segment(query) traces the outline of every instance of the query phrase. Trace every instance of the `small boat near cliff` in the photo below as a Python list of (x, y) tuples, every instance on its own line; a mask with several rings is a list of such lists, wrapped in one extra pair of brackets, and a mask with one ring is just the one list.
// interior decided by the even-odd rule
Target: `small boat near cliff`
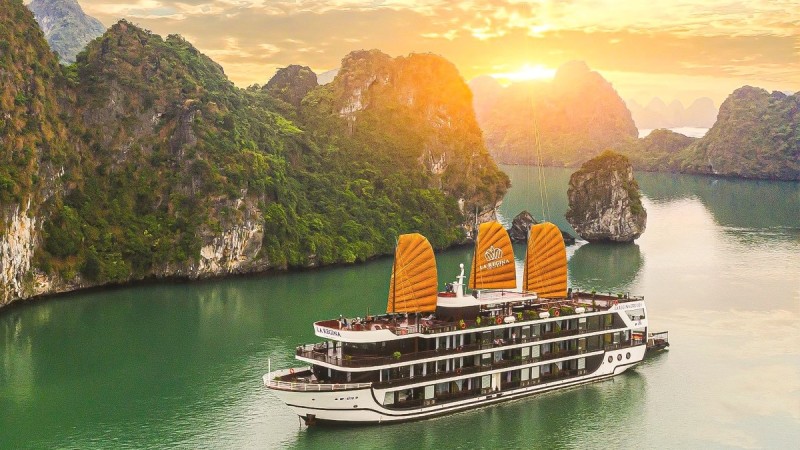
[(303, 365), (268, 372), (263, 378), (264, 385), (309, 424), (324, 424), (397, 422), (427, 418), (610, 378), (636, 365), (646, 356), (648, 325), (644, 298), (568, 291), (566, 249), (559, 229), (551, 223), (537, 224), (530, 228), (523, 274), (522, 289), (518, 290), (512, 244), (505, 229), (497, 221), (480, 224), (469, 280), (465, 284), (464, 263), (458, 275), (440, 293), (434, 253), (427, 239), (418, 233), (399, 236), (390, 283), (386, 314), (350, 319), (343, 318), (318, 321), (313, 326), (319, 342), (297, 347), (295, 357)]

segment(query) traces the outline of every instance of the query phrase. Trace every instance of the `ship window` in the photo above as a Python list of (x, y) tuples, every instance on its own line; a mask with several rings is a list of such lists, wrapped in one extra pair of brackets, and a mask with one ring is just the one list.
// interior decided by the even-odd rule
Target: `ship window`
[(645, 312), (643, 308), (639, 308), (639, 309), (630, 310), (626, 311), (626, 312), (630, 319), (635, 321), (637, 320), (641, 320), (645, 318)]
[(610, 356), (609, 354), (608, 358), (608, 362), (611, 363), (613, 362), (613, 356)]
[(424, 388), (425, 389), (424, 394), (425, 399), (433, 399), (434, 397), (434, 387), (433, 385), (429, 385)]
[(631, 358), (631, 354), (632, 353), (628, 352), (626, 354), (626, 359), (630, 359)]
[(384, 401), (384, 405), (390, 405), (394, 404), (395, 397), (395, 393), (393, 392), (386, 392), (385, 395)]
[(486, 375), (481, 378), (481, 387), (484, 388), (490, 388), (491, 386), (491, 377), (490, 375)]

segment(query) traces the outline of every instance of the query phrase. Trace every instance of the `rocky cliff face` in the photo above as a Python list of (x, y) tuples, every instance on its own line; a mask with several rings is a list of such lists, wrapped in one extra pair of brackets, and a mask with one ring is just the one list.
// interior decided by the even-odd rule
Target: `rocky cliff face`
[(60, 61), (67, 64), (73, 63), (77, 55), (89, 42), (103, 34), (106, 28), (100, 21), (90, 16), (86, 15), (76, 0), (33, 0), (28, 5), (44, 33), (46, 39), (53, 51), (58, 53)]
[(377, 50), (352, 52), (345, 57), (335, 79), (330, 84), (320, 87), (313, 97), (328, 97), (331, 101), (332, 109), (347, 123), (350, 136), (362, 141), (372, 141), (386, 159), (394, 164), (421, 168), (429, 177), (429, 186), (435, 187), (456, 198), (465, 217), (463, 226), (468, 235), (477, 214), (479, 221), (492, 220), (496, 217), (496, 209), (509, 185), (508, 179), (498, 168), (484, 146), (472, 106), (471, 92), (452, 63), (439, 56), (427, 54), (412, 54), (406, 57), (393, 58)]
[(566, 215), (567, 220), (582, 238), (591, 242), (611, 241), (616, 242), (630, 242), (639, 237), (645, 230), (647, 214), (641, 202), (638, 185), (634, 179), (631, 165), (624, 156), (608, 151), (587, 162), (571, 176), (568, 190), (569, 208)]
[(65, 168), (72, 164), (69, 157), (75, 149), (68, 136), (69, 131), (59, 116), (65, 113), (61, 106), (65, 99), (60, 69), (31, 14), (21, 2), (4, 2), (0, 11), (0, 305), (18, 297), (32, 295), (35, 275), (34, 254), (41, 241), (41, 229), (48, 202), (55, 192), (61, 189), (61, 179)]
[(491, 154), (501, 163), (524, 164), (539, 164), (539, 156), (536, 151), (537, 138), (541, 148), (541, 164), (557, 166), (577, 166), (604, 150), (637, 138), (638, 133), (627, 107), (609, 82), (582, 62), (569, 62), (559, 68), (553, 80), (549, 82), (533, 82), (515, 83), (500, 90), (487, 79), (475, 79), (475, 103), (476, 113), (485, 134), (485, 142)]
[(270, 94), (298, 108), (303, 98), (310, 91), (318, 86), (317, 77), (315, 73), (307, 66), (291, 65), (287, 67), (279, 69), (264, 87)]
[(350, 52), (342, 61), (342, 67), (330, 86), (338, 113), (349, 122), (352, 134), (370, 133), (377, 118), (383, 121), (382, 126), (392, 130), (393, 138), (406, 140), (405, 148), (399, 148), (393, 153), (402, 159), (413, 159), (431, 178), (430, 184), (459, 199), (460, 210), (465, 216), (464, 228), (469, 230), (478, 214), (478, 221), (496, 219), (496, 210), (509, 186), (508, 178), (500, 171), (484, 145), (472, 105), (472, 94), (453, 64), (439, 56), (428, 54), (414, 54), (404, 57), (392, 58), (378, 50)]

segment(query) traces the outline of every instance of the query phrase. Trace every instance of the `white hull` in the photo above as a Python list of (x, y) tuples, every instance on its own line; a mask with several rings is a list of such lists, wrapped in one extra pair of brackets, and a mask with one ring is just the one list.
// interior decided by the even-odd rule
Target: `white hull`
[[(283, 389), (270, 385), (269, 380), (279, 373), (275, 372), (264, 376), (264, 383), (273, 393), (294, 410), (296, 414), (310, 422), (329, 423), (378, 423), (416, 420), (489, 405), (504, 401), (606, 379), (619, 374), (641, 361), (644, 357), (646, 346), (640, 345), (605, 352), (600, 366), (593, 372), (589, 374), (522, 387), (491, 392), (483, 395), (416, 408), (402, 409), (386, 409), (379, 401), (389, 389), (375, 389), (371, 387), (323, 391), (303, 391)], [(626, 353), (630, 353), (630, 358), (626, 358)]]

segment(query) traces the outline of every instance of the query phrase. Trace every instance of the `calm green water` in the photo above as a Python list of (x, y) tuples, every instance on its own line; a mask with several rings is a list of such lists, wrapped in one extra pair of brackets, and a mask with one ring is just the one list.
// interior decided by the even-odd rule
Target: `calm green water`
[[(655, 174), (638, 174), (649, 216), (647, 232), (633, 245), (616, 246), (591, 244), (569, 247), (571, 284), (611, 292), (628, 291), (646, 296), (653, 329), (669, 329), (673, 349), (610, 381), (423, 422), (366, 428), (308, 429), (260, 384), (270, 358), (274, 367), (288, 367), (296, 344), (315, 341), (310, 322), (340, 314), (360, 315), (385, 309), (391, 260), (384, 259), (353, 267), (191, 284), (155, 285), (78, 294), (0, 311), (0, 448), (344, 448), (700, 448), (708, 447), (793, 448), (800, 439), (800, 209), (800, 184), (741, 181)], [(523, 209), (543, 217), (535, 170), (522, 167), (505, 167), (514, 185), (503, 206), (504, 221)], [(551, 220), (565, 228), (567, 170), (549, 169), (547, 195)], [(458, 262), (469, 263), (470, 250), (457, 249), (439, 255), (440, 281), (455, 276)]]

